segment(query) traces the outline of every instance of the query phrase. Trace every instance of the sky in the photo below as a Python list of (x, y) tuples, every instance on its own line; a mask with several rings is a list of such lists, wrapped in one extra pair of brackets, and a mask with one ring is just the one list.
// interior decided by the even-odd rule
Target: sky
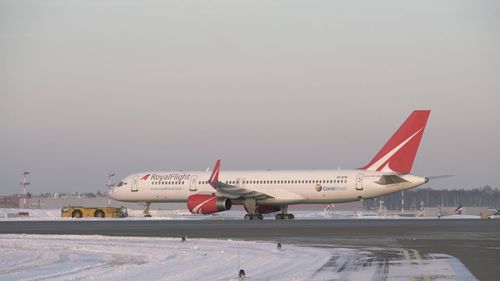
[(106, 189), (107, 173), (113, 171), (118, 179), (134, 172), (173, 170), (205, 170), (222, 158), (222, 170), (259, 169), (348, 169), (361, 167), (370, 160), (414, 109), (433, 110), (411, 173), (422, 176), (456, 175), (450, 178), (433, 181), (426, 185), (435, 188), (472, 188), (487, 185), (500, 187), (497, 174), (500, 167), (500, 1), (494, 1), (211, 1), (10, 1), (0, 0), (0, 196), (20, 192), (23, 169), (29, 169), (30, 192), (93, 192)]

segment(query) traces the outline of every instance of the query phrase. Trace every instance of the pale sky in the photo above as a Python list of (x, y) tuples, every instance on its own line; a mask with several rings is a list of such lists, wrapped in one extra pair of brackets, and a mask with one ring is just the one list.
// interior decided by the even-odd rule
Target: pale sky
[(21, 173), (25, 168), (32, 172), (30, 191), (36, 194), (44, 192), (94, 192), (105, 189), (107, 171), (117, 172), (119, 178), (135, 172), (151, 170), (204, 170), (222, 158), (222, 170), (249, 169), (278, 169), (357, 168), (367, 163), (414, 109), (432, 109), (431, 116), (411, 173), (422, 176), (452, 174), (456, 177), (430, 182), (432, 188), (470, 188), (488, 185), (499, 188), (500, 154), (500, 1), (233, 1), (0, 1), (0, 196), (20, 192)]

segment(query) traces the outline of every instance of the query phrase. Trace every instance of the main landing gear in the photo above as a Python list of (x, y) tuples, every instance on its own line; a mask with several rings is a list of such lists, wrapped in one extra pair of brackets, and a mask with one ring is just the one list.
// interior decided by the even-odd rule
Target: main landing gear
[(145, 206), (143, 213), (145, 218), (146, 217), (151, 217), (151, 215), (149, 211), (150, 211), (150, 208), (151, 202), (145, 202), (144, 204), (144, 208)]
[(292, 220), (294, 219), (294, 215), (287, 212), (288, 211), (288, 207), (287, 205), (283, 205), (281, 209), (282, 209), (281, 213), (276, 214), (276, 220)]
[(245, 209), (247, 212), (244, 217), (245, 220), (263, 220), (263, 215), (259, 213), (257, 213), (257, 209), (256, 200), (253, 198), (249, 198), (251, 199), (247, 199), (243, 202)]
[(247, 220), (263, 220), (263, 215), (261, 214), (245, 214), (244, 219)]
[(275, 218), (277, 219), (275, 220), (292, 220), (294, 219), (294, 215), (292, 214), (284, 214), (278, 213), (280, 214), (277, 214)]

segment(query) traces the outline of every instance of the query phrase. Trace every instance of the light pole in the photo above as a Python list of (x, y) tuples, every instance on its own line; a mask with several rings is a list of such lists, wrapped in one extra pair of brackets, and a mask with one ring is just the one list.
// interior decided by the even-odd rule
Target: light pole
[(107, 183), (108, 190), (107, 195), (108, 193), (108, 205), (111, 206), (111, 200), (109, 196), (110, 190), (111, 192), (111, 187), (112, 187), (115, 185), (111, 183), (111, 178), (116, 175), (115, 173), (111, 172), (110, 172), (107, 174), (108, 178), (108, 185)]
[(404, 213), (404, 191), (402, 191), (401, 194), (401, 213)]
[(31, 184), (27, 181), (26, 176), (30, 174), (30, 172), (26, 170), (23, 173), (23, 181), (19, 184), (23, 186), (23, 195), (24, 193), (23, 200), (23, 208), (29, 208), (29, 206), (27, 206), (27, 197), (26, 186)]

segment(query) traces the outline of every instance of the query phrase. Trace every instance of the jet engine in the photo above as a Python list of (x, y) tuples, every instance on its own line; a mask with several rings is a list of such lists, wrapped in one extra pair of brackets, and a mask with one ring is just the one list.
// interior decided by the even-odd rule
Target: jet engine
[(187, 203), (189, 211), (194, 214), (210, 214), (228, 210), (230, 210), (232, 206), (232, 203), (230, 199), (213, 195), (196, 194), (188, 197)]

